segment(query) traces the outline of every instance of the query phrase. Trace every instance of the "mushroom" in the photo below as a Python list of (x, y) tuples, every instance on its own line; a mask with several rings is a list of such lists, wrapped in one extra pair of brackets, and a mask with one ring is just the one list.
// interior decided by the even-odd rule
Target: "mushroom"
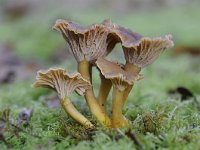
[[(131, 43), (123, 42), (122, 43), (123, 50), (126, 62), (125, 66), (125, 70), (129, 70), (130, 71), (134, 74), (138, 74), (141, 70), (141, 69), (154, 62), (165, 49), (173, 47), (174, 44), (172, 40), (171, 41), (172, 36), (170, 35), (166, 35), (163, 37), (152, 38), (146, 37), (142, 37), (136, 41)], [(131, 90), (133, 86), (129, 86), (124, 96), (124, 98), (125, 100), (128, 95), (128, 94)]]
[(58, 68), (50, 68), (49, 70), (45, 71), (38, 71), (37, 74), (36, 81), (33, 85), (33, 87), (41, 87), (48, 88), (52, 89), (56, 91), (60, 100), (60, 102), (66, 113), (67, 113), (75, 120), (81, 124), (88, 128), (94, 128), (94, 125), (86, 118), (80, 113), (78, 111), (71, 102), (70, 98), (69, 97), (73, 91), (76, 91), (79, 95), (83, 95), (85, 92), (91, 85), (87, 80), (82, 77), (80, 73), (68, 74), (65, 70)]
[[(117, 40), (121, 42), (126, 62), (124, 69), (131, 72), (136, 75), (140, 72), (142, 68), (154, 62), (165, 49), (173, 47), (174, 44), (172, 40), (171, 41), (172, 36), (170, 35), (165, 35), (164, 37), (160, 37), (154, 38), (144, 37), (136, 32), (132, 32), (130, 29), (122, 27), (119, 25), (114, 24), (110, 24), (110, 28), (112, 36)], [(124, 94), (124, 99), (126, 99), (133, 86), (132, 84), (131, 86), (129, 86)]]
[[(112, 23), (108, 20), (105, 20), (104, 22), (91, 25), (86, 27), (82, 27), (76, 23), (64, 20), (57, 20), (55, 26), (54, 24), (54, 29), (55, 29), (61, 32), (64, 38), (70, 47), (70, 50), (73, 54), (78, 63), (78, 70), (83, 77), (88, 80), (91, 81), (91, 69), (90, 71), (91, 66), (99, 57), (103, 57), (107, 55), (113, 48), (117, 42), (112, 36), (108, 36), (110, 35), (110, 30), (108, 27)], [(105, 90), (99, 92), (99, 102), (98, 104), (97, 99), (94, 94), (93, 89), (92, 87), (86, 90), (85, 97), (91, 111), (94, 115), (100, 122), (106, 126), (110, 126), (111, 124), (109, 117), (106, 115), (105, 111), (101, 108), (99, 104), (101, 100), (102, 99), (107, 98), (107, 96), (110, 90), (111, 86), (107, 86), (106, 84), (102, 83), (100, 90), (105, 89)], [(103, 88), (106, 86), (108, 88)], [(101, 81), (104, 82), (104, 80)]]
[(128, 120), (123, 116), (122, 111), (122, 107), (124, 103), (124, 98), (123, 100), (124, 93), (127, 87), (131, 85), (137, 80), (141, 79), (141, 77), (139, 74), (135, 75), (130, 72), (124, 70), (124, 66), (118, 64), (114, 62), (109, 61), (103, 58), (98, 58), (96, 62), (96, 64), (98, 68), (106, 79), (110, 79), (113, 85), (112, 105), (112, 125), (114, 128), (125, 127), (129, 126)]

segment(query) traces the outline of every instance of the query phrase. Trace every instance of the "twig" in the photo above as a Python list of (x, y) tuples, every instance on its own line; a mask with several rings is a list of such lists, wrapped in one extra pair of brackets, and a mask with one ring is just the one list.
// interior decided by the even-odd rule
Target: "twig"
[(133, 145), (136, 145), (138, 149), (143, 149), (143, 148), (137, 137), (136, 137), (134, 133), (132, 133), (130, 129), (124, 133), (118, 128), (117, 129), (117, 130), (120, 134), (129, 139), (135, 144)]

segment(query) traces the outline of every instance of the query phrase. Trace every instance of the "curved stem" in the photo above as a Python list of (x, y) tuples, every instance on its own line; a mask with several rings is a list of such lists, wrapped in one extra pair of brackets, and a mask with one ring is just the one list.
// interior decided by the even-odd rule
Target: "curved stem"
[(114, 128), (127, 127), (129, 126), (128, 121), (123, 115), (122, 112), (122, 107), (123, 101), (124, 91), (121, 91), (115, 87), (113, 87), (112, 108), (112, 124)]
[[(100, 107), (94, 94), (93, 88), (91, 86), (90, 88), (86, 90), (85, 94), (85, 98), (90, 109), (92, 113), (97, 119), (98, 121), (107, 127), (111, 127), (111, 122), (109, 117), (104, 113), (103, 112)], [(89, 62), (85, 60), (84, 60), (78, 63), (78, 70), (81, 75), (86, 79), (90, 81), (91, 77), (91, 74), (89, 72)]]
[[(134, 65), (127, 62), (126, 61), (125, 67), (125, 71), (128, 71), (136, 75), (140, 73), (139, 72), (141, 71), (141, 68), (139, 68), (136, 66), (134, 66)], [(124, 91), (123, 94), (122, 103), (119, 105), (121, 105), (121, 109), (122, 109), (126, 101), (128, 96), (134, 85), (133, 83), (133, 85), (129, 85)], [(123, 117), (125, 121), (125, 122), (129, 122), (128, 121), (123, 115)]]
[(82, 125), (88, 128), (94, 128), (94, 125), (86, 118), (79, 112), (78, 111), (71, 102), (69, 98), (67, 97), (66, 97), (62, 99), (61, 100), (60, 102), (66, 113), (67, 113), (75, 120)]
[[(140, 73), (139, 72), (141, 71), (141, 68), (139, 68), (136, 66), (130, 63), (126, 62), (125, 67), (125, 71), (128, 71), (136, 75)], [(129, 85), (124, 92), (123, 101), (122, 107), (124, 105), (127, 98), (134, 85)]]
[(124, 92), (123, 99), (122, 107), (123, 107), (127, 99), (129, 94), (133, 87), (133, 85), (128, 85), (128, 86)]
[(107, 113), (106, 108), (106, 104), (107, 98), (112, 86), (112, 82), (108, 79), (106, 79), (103, 77), (101, 77), (101, 83), (99, 91), (98, 100), (98, 102), (102, 110), (105, 114)]

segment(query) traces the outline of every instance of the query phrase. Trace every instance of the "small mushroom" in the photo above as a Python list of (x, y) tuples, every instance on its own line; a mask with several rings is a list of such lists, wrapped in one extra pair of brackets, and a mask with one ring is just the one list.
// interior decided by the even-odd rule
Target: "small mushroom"
[(130, 72), (126, 71), (125, 71), (123, 66), (118, 64), (114, 62), (109, 61), (103, 58), (98, 58), (98, 61), (97, 59), (96, 64), (98, 68), (106, 79), (110, 79), (113, 85), (113, 89), (112, 106), (112, 123), (114, 128), (125, 127), (129, 126), (128, 125), (128, 121), (125, 118), (122, 113), (122, 107), (124, 103), (124, 98), (123, 100), (124, 93), (126, 89), (129, 85), (133, 85), (134, 82), (140, 79), (141, 79), (141, 77), (140, 75), (136, 75), (136, 76)]
[[(137, 74), (140, 72), (141, 68), (142, 68), (154, 62), (165, 49), (173, 47), (174, 44), (172, 40), (171, 41), (172, 36), (171, 35), (167, 35), (163, 37), (153, 38), (143, 37), (132, 43), (122, 43), (122, 45), (126, 62), (125, 66), (125, 70), (129, 70), (133, 72), (131, 73)], [(131, 90), (133, 86), (129, 86), (124, 96), (124, 98), (125, 100), (128, 95), (128, 94)]]
[[(94, 24), (86, 27), (83, 27), (73, 22), (68, 21), (64, 20), (57, 20), (55, 26), (54, 24), (54, 29), (55, 29), (61, 32), (64, 38), (70, 47), (70, 49), (78, 63), (78, 70), (84, 78), (85, 78), (90, 81), (92, 77), (90, 69), (92, 64), (100, 57), (103, 57), (107, 55), (113, 48), (118, 41), (117, 41), (111, 36), (110, 35), (110, 30), (108, 27), (112, 23), (108, 20), (106, 20), (101, 23)], [(96, 98), (92, 87), (90, 87), (86, 92), (85, 97), (88, 104), (92, 113), (93, 113), (99, 121), (107, 126), (111, 125), (110, 119), (109, 118), (101, 108), (98, 103)], [(107, 95), (105, 94), (109, 92), (111, 86), (107, 88), (108, 91), (103, 92), (103, 95)], [(100, 100), (101, 98), (101, 93), (100, 91), (99, 98)], [(101, 85), (104, 86), (105, 84)]]
[(91, 86), (89, 82), (80, 75), (79, 73), (69, 74), (64, 70), (59, 68), (50, 68), (49, 70), (45, 71), (38, 71), (36, 79), (36, 81), (33, 85), (33, 87), (43, 87), (52, 89), (56, 91), (60, 100), (60, 102), (66, 113), (67, 113), (75, 120), (86, 127), (90, 128), (94, 128), (94, 125), (86, 118), (80, 113), (78, 111), (71, 102), (71, 101), (69, 97), (73, 91), (76, 91), (79, 95), (83, 95), (87, 89)]

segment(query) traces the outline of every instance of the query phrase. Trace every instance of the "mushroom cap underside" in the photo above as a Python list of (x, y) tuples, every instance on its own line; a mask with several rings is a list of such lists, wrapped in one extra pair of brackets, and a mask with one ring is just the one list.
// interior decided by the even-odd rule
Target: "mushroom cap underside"
[(83, 61), (81, 60), (95, 61), (99, 57), (103, 57), (110, 53), (113, 48), (118, 41), (116, 41), (113, 37), (109, 35), (110, 31), (108, 27), (108, 22), (109, 21), (105, 20), (101, 23), (98, 23), (83, 27), (76, 23), (69, 21), (60, 19), (56, 21), (56, 23), (53, 28), (61, 32), (64, 38), (69, 45), (70, 49), (70, 50), (78, 62)]
[(105, 58), (98, 58), (96, 62), (96, 64), (101, 73), (106, 79), (110, 79), (114, 85), (119, 86), (125, 85), (124, 86), (126, 87), (128, 85), (133, 85), (135, 81), (136, 81), (142, 78), (142, 76), (138, 74), (138, 75), (132, 73), (124, 70), (124, 66), (118, 63), (106, 60)]
[(33, 85), (33, 87), (41, 87), (50, 88), (56, 90), (59, 96), (59, 97), (64, 98), (64, 96), (68, 96), (75, 90), (79, 95), (83, 95), (85, 91), (86, 90), (91, 86), (90, 82), (83, 78), (80, 74), (81, 73), (75, 73), (71, 74), (67, 73), (64, 69), (58, 68), (50, 68), (49, 70), (45, 71), (41, 71), (41, 70), (37, 72), (36, 81)]
[(165, 35), (164, 37), (160, 37), (154, 38), (144, 37), (137, 41), (137, 42), (127, 45), (123, 45), (123, 49), (126, 61), (135, 65), (138, 67), (142, 68), (154, 62), (165, 49), (173, 47), (174, 45), (173, 41), (171, 40), (172, 36), (170, 35)]

